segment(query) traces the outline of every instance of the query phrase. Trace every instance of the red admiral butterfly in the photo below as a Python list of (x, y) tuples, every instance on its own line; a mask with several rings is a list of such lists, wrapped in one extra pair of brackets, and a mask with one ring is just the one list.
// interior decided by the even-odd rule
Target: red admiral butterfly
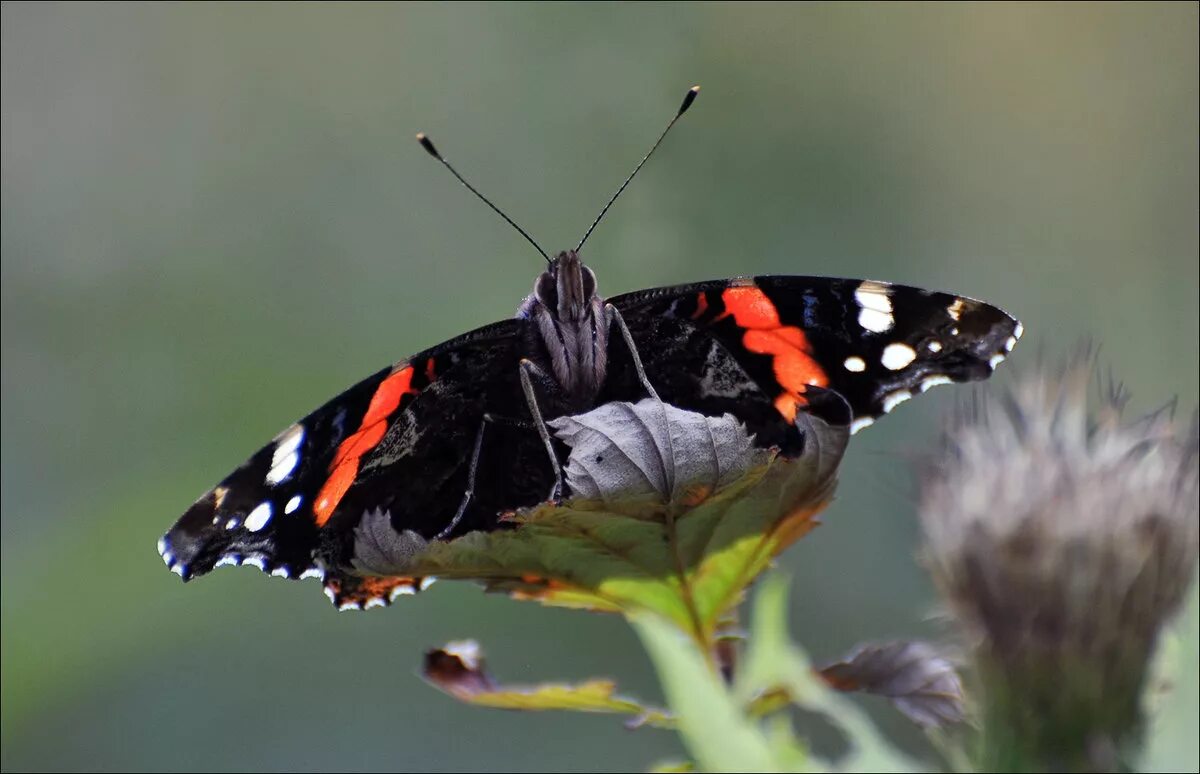
[(169, 568), (187, 581), (223, 564), (251, 564), (280, 577), (320, 577), (336, 603), (380, 601), (413, 589), (400, 579), (362, 578), (354, 572), (356, 532), (366, 513), (386, 513), (397, 535), (411, 530), (425, 540), (454, 538), (471, 531), (500, 529), (500, 514), (563, 496), (564, 447), (547, 431), (546, 420), (652, 394), (677, 407), (713, 416), (731, 413), (745, 425), (759, 447), (778, 447), (784, 456), (799, 454), (804, 440), (793, 423), (799, 412), (819, 411), (826, 390), (839, 394), (852, 411), (852, 432), (864, 428), (908, 398), (938, 384), (986, 379), (1011, 350), (1023, 331), (1016, 319), (985, 303), (960, 296), (868, 280), (791, 276), (743, 277), (631, 292), (606, 300), (599, 295), (596, 276), (578, 257), (583, 243), (698, 93), (694, 87), (657, 141), (597, 217), (576, 248), (549, 258), (536, 242), (460, 176), (422, 134), (417, 140), (468, 188), (518, 230), (549, 262), (514, 318), (478, 329), (382, 369), (292, 425), (198, 500), (159, 542), (160, 553)]

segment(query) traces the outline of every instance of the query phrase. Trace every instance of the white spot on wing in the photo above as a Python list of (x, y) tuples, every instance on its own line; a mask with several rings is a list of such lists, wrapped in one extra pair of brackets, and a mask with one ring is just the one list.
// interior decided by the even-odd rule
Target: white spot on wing
[(913, 396), (909, 390), (900, 390), (884, 397), (882, 404), (883, 413), (890, 413), (895, 407), (908, 400)]
[(854, 356), (847, 358), (844, 362), (844, 366), (848, 371), (855, 372), (861, 372), (865, 370), (866, 364), (864, 360), (861, 357)]
[(167, 552), (165, 537), (159, 539), (157, 543), (158, 552), (161, 556), (165, 556)]
[(185, 568), (184, 564), (182, 562), (174, 564), (170, 567), (170, 571), (178, 575), (182, 578), (184, 576)]
[(268, 485), (274, 486), (286, 479), (293, 472), (299, 461), (299, 449), (304, 439), (305, 433), (303, 425), (295, 424), (282, 435), (276, 444), (272, 457), (271, 467), (266, 476), (265, 480)]
[(894, 324), (893, 311), (890, 295), (890, 288), (886, 284), (870, 281), (863, 281), (855, 291), (855, 298), (860, 308), (858, 319), (860, 326), (870, 332), (881, 333), (891, 329)]
[(315, 578), (323, 581), (325, 577), (324, 571), (318, 568), (311, 567), (302, 571), (299, 577), (301, 579)]
[(264, 528), (272, 516), (272, 505), (268, 502), (264, 501), (257, 506), (250, 512), (246, 518), (245, 525), (246, 529), (252, 532), (256, 532)]
[(393, 600), (402, 595), (413, 595), (416, 593), (416, 589), (412, 585), (406, 584), (398, 585), (391, 590), (390, 595), (390, 599)]
[(240, 564), (240, 557), (235, 554), (227, 554), (222, 556), (215, 562), (214, 567), (229, 566), (236, 566)]
[(953, 380), (947, 376), (943, 375), (933, 375), (924, 379), (920, 384), (920, 391), (923, 393), (936, 386), (953, 383)]
[(240, 523), (240, 519), (233, 517), (228, 520), (225, 525), (225, 530), (230, 530), (234, 529), (238, 527)]
[(962, 298), (958, 298), (947, 307), (947, 312), (952, 319), (956, 321), (960, 320), (961, 313), (964, 305), (964, 301)]
[(299, 456), (298, 452), (293, 451), (278, 460), (278, 462), (274, 462), (271, 468), (266, 475), (265, 482), (269, 485), (274, 486), (280, 483), (286, 479), (296, 467), (299, 461)]
[(284, 514), (291, 514), (299, 507), (302, 501), (302, 497), (299, 495), (294, 495), (286, 504), (284, 510)]
[(1017, 322), (1013, 330), (1013, 334), (1006, 340), (1004, 347), (1007, 352), (1011, 352), (1015, 347), (1017, 342), (1022, 336), (1024, 332), (1024, 326), (1019, 322)]
[(282, 565), (275, 568), (270, 573), (272, 577), (290, 578), (291, 574), (286, 565)]
[(906, 344), (900, 343), (893, 343), (884, 348), (881, 359), (882, 364), (888, 369), (893, 371), (902, 369), (911, 363), (916, 357), (916, 353), (914, 349)]
[(937, 341), (930, 341), (927, 346), (930, 351), (935, 353), (940, 352), (943, 348), (941, 343)]
[(850, 434), (855, 434), (861, 430), (874, 424), (875, 420), (871, 417), (860, 417), (853, 420), (850, 426)]
[(890, 330), (894, 323), (894, 319), (891, 314), (882, 312), (872, 309), (862, 309), (859, 314), (858, 321), (861, 327), (868, 331), (876, 333), (882, 333)]
[(302, 424), (297, 423), (284, 432), (279, 438), (276, 446), (275, 455), (277, 457), (285, 456), (294, 451), (298, 450), (305, 437), (305, 430)]
[(989, 361), (989, 367), (994, 370), (998, 365), (1006, 359), (1006, 356), (1003, 354), (995, 354)]
[(265, 557), (254, 555), (245, 558), (242, 562), (242, 566), (252, 566), (256, 567), (261, 571), (266, 571), (266, 562)]
[(436, 582), (437, 578), (434, 576), (427, 576), (429, 577), (422, 578), (420, 582), (419, 589), (422, 591), (424, 591)]
[(376, 607), (383, 607), (387, 604), (384, 599), (380, 598), (369, 598), (366, 602), (363, 608), (364, 610), (369, 609)]

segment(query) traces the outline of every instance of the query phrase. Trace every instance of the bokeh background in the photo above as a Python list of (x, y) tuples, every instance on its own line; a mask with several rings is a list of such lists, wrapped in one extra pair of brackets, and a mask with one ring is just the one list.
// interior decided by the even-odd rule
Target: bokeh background
[[(67, 5), (3, 4), (3, 301), (2, 764), (5, 769), (635, 770), (679, 752), (672, 736), (599, 716), (521, 715), (457, 706), (415, 677), (422, 649), (465, 635), (481, 639), (500, 678), (519, 681), (611, 675), (630, 693), (657, 700), (656, 681), (634, 637), (619, 619), (537, 608), (447, 582), (382, 612), (336, 614), (314, 582), (293, 583), (226, 569), (186, 587), (162, 567), (154, 542), (191, 501), (286, 424), (359, 378), (411, 352), (512, 313), (542, 264), (525, 243), (418, 148), (411, 135), (424, 129), (463, 172), (551, 250), (571, 246), (695, 82), (704, 85), (699, 101), (590, 240), (586, 255), (607, 293), (743, 273), (803, 273), (869, 277), (937, 287), (989, 299), (1021, 317), (1029, 333), (1003, 372), (1062, 354), (1089, 336), (1144, 409), (1177, 395), (1186, 409), (1198, 402), (1197, 4), (1015, 5)], [(939, 418), (963, 395), (945, 387), (907, 406), (853, 442), (827, 523), (783, 559), (793, 578), (793, 630), (819, 660), (865, 639), (939, 635), (930, 585), (917, 564), (911, 457), (932, 446)], [(898, 742), (918, 752), (923, 742), (882, 704), (866, 702)]]

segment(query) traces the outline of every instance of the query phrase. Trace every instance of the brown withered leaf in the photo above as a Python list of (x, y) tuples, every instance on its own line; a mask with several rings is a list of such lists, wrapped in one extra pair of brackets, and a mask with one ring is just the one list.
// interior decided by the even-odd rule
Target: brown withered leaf
[(933, 728), (960, 722), (964, 719), (964, 699), (962, 685), (953, 664), (931, 644), (918, 641), (897, 641), (885, 643), (860, 645), (843, 659), (819, 669), (819, 673), (830, 686), (841, 691), (860, 691), (886, 697), (905, 715), (922, 727)]

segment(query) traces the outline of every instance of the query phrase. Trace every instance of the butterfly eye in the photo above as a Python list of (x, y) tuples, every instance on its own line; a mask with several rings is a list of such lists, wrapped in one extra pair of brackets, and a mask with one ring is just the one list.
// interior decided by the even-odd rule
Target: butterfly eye
[(556, 278), (548, 271), (539, 275), (534, 287), (534, 293), (540, 303), (551, 309), (557, 309), (558, 298)]
[(584, 299), (590, 300), (595, 294), (597, 286), (596, 276), (589, 267), (582, 266), (582, 279), (583, 283)]

